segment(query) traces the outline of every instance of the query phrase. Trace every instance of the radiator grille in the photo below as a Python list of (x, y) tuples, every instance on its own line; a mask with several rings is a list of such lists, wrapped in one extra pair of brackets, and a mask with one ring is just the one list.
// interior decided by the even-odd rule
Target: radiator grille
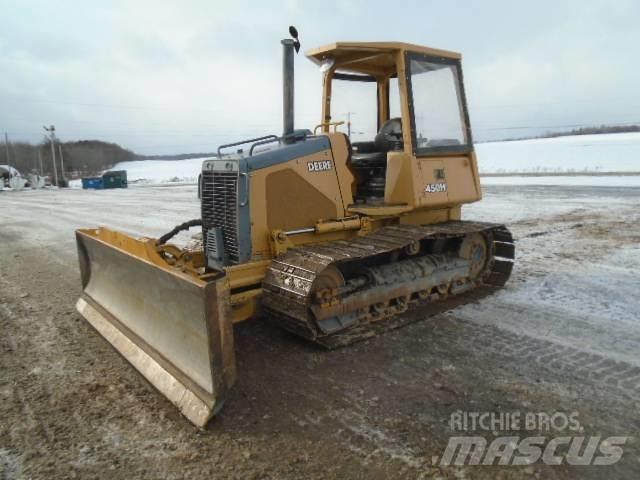
[[(229, 263), (239, 263), (238, 228), (238, 211), (237, 207), (238, 189), (238, 173), (226, 171), (202, 171), (202, 178), (201, 202), (203, 226), (203, 239), (205, 251), (210, 252), (207, 245), (210, 240), (208, 230), (214, 228), (222, 228), (222, 237), (224, 249), (224, 258)], [(220, 249), (220, 245), (210, 245), (218, 255)]]

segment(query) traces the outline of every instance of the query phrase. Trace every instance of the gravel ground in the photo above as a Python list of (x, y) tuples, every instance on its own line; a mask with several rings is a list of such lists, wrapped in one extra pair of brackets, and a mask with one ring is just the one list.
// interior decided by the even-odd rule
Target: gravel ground
[[(638, 297), (640, 258), (640, 188), (489, 186), (484, 201), (465, 208), (465, 218), (509, 223), (517, 242), (517, 267), (508, 286), (498, 294), (349, 348), (326, 353), (256, 318), (235, 327), (238, 382), (220, 415), (204, 430), (197, 430), (131, 368), (73, 309), (80, 290), (73, 228), (100, 224), (155, 237), (185, 219), (198, 217), (199, 207), (193, 186), (131, 188), (125, 191), (38, 191), (0, 192), (0, 477), (5, 478), (411, 478), (639, 478), (640, 454), (637, 437), (640, 425), (640, 301)], [(432, 460), (443, 453), (452, 432), (449, 417), (456, 412), (577, 412), (584, 436), (629, 436), (621, 461), (611, 466), (532, 465), (528, 466), (448, 466)], [(494, 439), (494, 431), (466, 433)], [(574, 434), (546, 432), (547, 437)], [(420, 319), (419, 309), (406, 313)]]

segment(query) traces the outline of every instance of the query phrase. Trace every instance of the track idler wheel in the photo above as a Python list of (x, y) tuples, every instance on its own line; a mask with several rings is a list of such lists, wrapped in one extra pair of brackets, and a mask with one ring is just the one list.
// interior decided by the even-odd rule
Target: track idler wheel
[(488, 242), (486, 237), (481, 233), (477, 232), (466, 235), (459, 248), (459, 257), (467, 259), (471, 262), (469, 275), (471, 279), (476, 279), (480, 277), (482, 273), (486, 271), (488, 260), (490, 255)]

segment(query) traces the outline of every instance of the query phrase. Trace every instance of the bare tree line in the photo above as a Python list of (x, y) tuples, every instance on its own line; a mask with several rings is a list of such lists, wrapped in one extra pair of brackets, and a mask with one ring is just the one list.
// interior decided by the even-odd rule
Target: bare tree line
[[(68, 178), (74, 178), (79, 176), (94, 175), (112, 167), (119, 162), (132, 160), (136, 158), (135, 153), (116, 144), (95, 140), (82, 140), (71, 142), (56, 142), (55, 146), (58, 174), (61, 174), (61, 160), (59, 154), (61, 148), (64, 167), (64, 176)], [(8, 142), (8, 148), (4, 142), (0, 146), (0, 164), (8, 164), (20, 171), (23, 175), (30, 172), (41, 173), (41, 168), (44, 175), (52, 176), (53, 168), (51, 145), (47, 140), (39, 144), (32, 144), (25, 142)]]
[(592, 135), (599, 134), (622, 133), (640, 132), (640, 125), (604, 125), (590, 127), (584, 127), (563, 131), (548, 131), (540, 135), (534, 136), (511, 137), (499, 140), (493, 140), (490, 142), (511, 141), (516, 141), (532, 139), (549, 138), (554, 138), (566, 136)]
[(640, 132), (640, 126), (636, 125), (617, 126), (615, 125), (602, 125), (598, 127), (584, 127), (571, 130), (567, 132), (548, 132), (541, 137), (544, 138), (553, 138), (563, 136), (590, 135), (595, 134), (620, 133)]

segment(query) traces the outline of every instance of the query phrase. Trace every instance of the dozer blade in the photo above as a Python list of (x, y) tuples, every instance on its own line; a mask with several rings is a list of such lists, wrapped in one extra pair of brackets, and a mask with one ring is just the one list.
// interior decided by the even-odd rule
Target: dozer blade
[(195, 425), (203, 427), (221, 407), (236, 375), (232, 324), (229, 312), (229, 295), (226, 277), (206, 281), (169, 266), (157, 252), (153, 239), (136, 239), (124, 234), (103, 228), (77, 230), (76, 235), (83, 291), (77, 305), (78, 312), (131, 363), (148, 381), (171, 401)]

